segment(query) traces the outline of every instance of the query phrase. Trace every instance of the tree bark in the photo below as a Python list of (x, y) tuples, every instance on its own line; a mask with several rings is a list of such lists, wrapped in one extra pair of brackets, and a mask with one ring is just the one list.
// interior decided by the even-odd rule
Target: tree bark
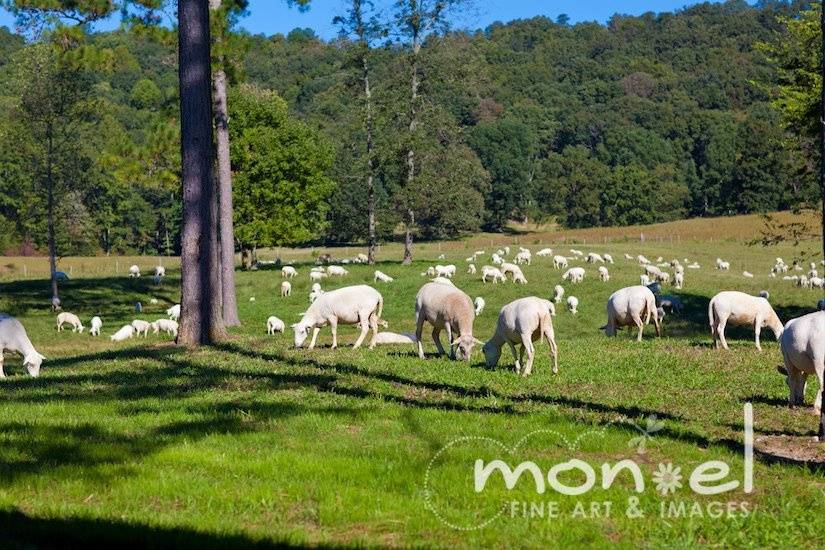
[(368, 173), (367, 178), (368, 202), (368, 262), (371, 266), (375, 264), (376, 235), (376, 207), (374, 177), (375, 167), (373, 133), (373, 118), (369, 77), (369, 69), (366, 49), (368, 45), (364, 44), (365, 49), (362, 53), (362, 64), (365, 100), (365, 118)]
[[(822, 77), (821, 81), (820, 116), (820, 184), (822, 207), (822, 246), (823, 258), (825, 258), (825, 0), (820, 3), (821, 11), (820, 29), (821, 37), (821, 62), (822, 64), (820, 68)], [(819, 441), (822, 442), (825, 438), (825, 407), (823, 407), (820, 418), (819, 435)]]
[(47, 195), (47, 237), (49, 253), (49, 259), (52, 297), (51, 302), (54, 310), (59, 302), (59, 294), (57, 278), (56, 259), (57, 254), (54, 218), (55, 199), (54, 192), (54, 184), (52, 160), (54, 154), (52, 137), (49, 134), (47, 149), (46, 173)]
[[(419, 85), (418, 64), (418, 55), (420, 51), (420, 42), (419, 29), (416, 25), (413, 29), (411, 52), (411, 85), (410, 108), (410, 122), (409, 126), (410, 138), (410, 147), (407, 154), (407, 177), (408, 201), (410, 200), (409, 193), (415, 178), (415, 154), (413, 141), (418, 125), (418, 119), (417, 106)], [(413, 245), (413, 232), (415, 221), (415, 215), (413, 209), (408, 206), (405, 233), (405, 240), (403, 264), (408, 265), (412, 263), (413, 259), (412, 249)]]
[(181, 274), (182, 278), (180, 327), (177, 341), (179, 345), (194, 346), (218, 341), (226, 335), (220, 309), (218, 279), (215, 185), (212, 173), (211, 69), (209, 15), (207, 0), (178, 0), (179, 66), (181, 131), (181, 150), (183, 197), (183, 216), (181, 238)]

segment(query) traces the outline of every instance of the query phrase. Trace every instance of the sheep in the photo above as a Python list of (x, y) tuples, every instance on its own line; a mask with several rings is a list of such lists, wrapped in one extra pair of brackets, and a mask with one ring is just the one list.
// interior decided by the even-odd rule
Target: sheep
[(450, 286), (457, 286), (448, 278), (439, 276), (432, 279), (431, 280), (432, 283), (440, 284)]
[(96, 316), (91, 319), (90, 336), (100, 336), (100, 330), (102, 327), (102, 319), (98, 316)]
[(531, 263), (532, 256), (529, 250), (523, 249), (516, 255), (514, 260), (516, 264), (520, 264), (525, 263), (529, 266)]
[(614, 264), (614, 261), (612, 255), (606, 253), (602, 255), (602, 256), (605, 261), (610, 264)]
[(683, 265), (677, 262), (675, 266), (673, 266), (674, 270), (674, 274), (684, 274), (684, 269), (685, 269)]
[(729, 349), (725, 337), (724, 331), (728, 324), (735, 326), (750, 325), (754, 327), (756, 348), (761, 351), (760, 338), (760, 332), (763, 327), (770, 327), (778, 341), (783, 331), (783, 325), (766, 298), (752, 296), (741, 292), (733, 291), (724, 291), (719, 293), (711, 299), (708, 309), (709, 322), (713, 338), (714, 346), (718, 348), (720, 343), (725, 350)]
[(624, 256), (626, 260), (634, 260), (634, 257), (631, 255), (627, 253), (625, 253)]
[(565, 270), (568, 266), (568, 261), (566, 257), (559, 255), (553, 256), (553, 265), (554, 269), (559, 269), (564, 268)]
[[(680, 298), (676, 296), (668, 295), (661, 295), (656, 297), (656, 304), (658, 308), (665, 308), (669, 309), (671, 313), (675, 312), (681, 314), (684, 308), (684, 306)], [(660, 318), (661, 321), (661, 315)]]
[(156, 279), (161, 278), (166, 276), (166, 271), (164, 266), (159, 265), (155, 267), (154, 275)]
[(310, 272), (313, 272), (326, 273), (326, 269), (323, 267), (319, 266), (315, 266), (310, 269)]
[[(822, 409), (822, 397), (825, 384), (823, 377), (825, 373), (825, 312), (819, 311), (790, 320), (779, 340), (784, 365), (777, 367), (780, 373), (786, 376), (786, 380), (789, 390), (789, 407), (803, 406), (806, 382), (808, 376), (815, 375), (819, 383), (819, 388), (814, 404), (814, 413), (820, 416)], [(819, 441), (823, 440), (823, 429), (824, 425), (821, 421), (819, 432)]]
[(423, 345), (421, 341), (424, 322), (428, 322), (433, 326), (432, 337), (441, 356), (445, 353), (439, 337), (442, 330), (446, 330), (450, 351), (450, 357), (469, 361), (474, 344), (482, 342), (473, 337), (473, 322), (475, 318), (475, 313), (471, 299), (458, 288), (429, 283), (421, 288), (416, 297), (415, 315), (416, 319), (416, 329), (415, 336), (417, 341), (419, 357), (424, 360)]
[(742, 276), (746, 278), (754, 278), (754, 275), (751, 273), (747, 271), (743, 271)]
[(814, 277), (809, 280), (809, 287), (813, 289), (814, 288), (819, 288), (821, 289), (825, 287), (825, 279), (818, 277)]
[(6, 350), (20, 354), (23, 358), (23, 364), (31, 377), (35, 378), (39, 376), (42, 363), (46, 358), (36, 350), (31, 342), (23, 325), (16, 319), (5, 313), (0, 313), (0, 378), (6, 378), (3, 368), (4, 353)]
[(650, 279), (648, 275), (647, 274), (643, 274), (641, 275), (640, 276), (640, 283), (642, 286), (646, 286), (650, 284)]
[(362, 253), (358, 253), (356, 257), (357, 262), (360, 263), (365, 264), (369, 262), (369, 258), (366, 254)]
[(382, 272), (378, 270), (375, 270), (374, 275), (374, 282), (379, 282), (377, 281), (388, 283), (395, 281), (393, 280), (395, 279)]
[(584, 268), (577, 267), (575, 268), (569, 268), (563, 275), (561, 279), (568, 280), (572, 283), (579, 283), (583, 282), (585, 276), (585, 272)]
[(140, 276), (140, 270), (138, 266), (136, 265), (132, 265), (129, 269), (129, 277), (135, 278), (139, 278)]
[(314, 271), (310, 272), (310, 281), (313, 282), (317, 282), (328, 276), (328, 274), (324, 272), (323, 272)]
[(273, 335), (277, 332), (283, 333), (285, 330), (285, 325), (282, 320), (275, 316), (270, 316), (267, 321), (267, 335)]
[(669, 282), (671, 277), (669, 273), (665, 272), (659, 272), (656, 276), (656, 281), (660, 283), (665, 284)]
[(674, 276), (674, 283), (673, 283), (676, 289), (682, 289), (684, 284), (684, 273), (680, 272), (676, 272)]
[[(485, 356), (485, 363), (490, 368), (495, 367), (500, 359), (502, 347), (507, 344), (510, 348), (514, 358), (516, 373), (527, 378), (532, 372), (532, 367), (535, 357), (535, 348), (533, 342), (539, 341), (544, 337), (548, 342), (553, 360), (552, 373), (558, 374), (558, 352), (552, 322), (552, 302), (536, 297), (529, 297), (516, 300), (504, 306), (500, 312), (495, 333), (483, 346), (482, 350)], [(518, 344), (522, 345), (519, 353), (515, 352)], [(527, 359), (523, 361), (526, 353)]]
[(602, 256), (596, 253), (592, 252), (588, 253), (585, 261), (588, 263), (605, 263), (605, 261), (602, 257)]
[(761, 290), (758, 294), (758, 296), (763, 298), (767, 300), (769, 300), (770, 296), (770, 293), (766, 290)]
[(716, 269), (721, 270), (729, 270), (730, 268), (730, 262), (726, 261), (724, 261), (720, 258), (716, 258)]
[(56, 320), (57, 322), (57, 331), (59, 332), (63, 330), (63, 325), (68, 324), (72, 326), (72, 332), (77, 332), (82, 333), (85, 328), (79, 318), (75, 315), (67, 312), (63, 312), (58, 315)]
[(599, 279), (603, 282), (609, 282), (610, 278), (609, 272), (607, 268), (604, 266), (600, 266), (598, 269), (598, 273)]
[(358, 349), (364, 341), (368, 331), (372, 329), (374, 339), (378, 329), (378, 322), (381, 316), (383, 308), (383, 297), (378, 291), (366, 285), (356, 285), (342, 288), (327, 292), (314, 301), (303, 315), (301, 321), (292, 325), (294, 336), (295, 348), (301, 348), (308, 336), (308, 330), (313, 329), (312, 338), (308, 350), (314, 349), (320, 328), (329, 325), (333, 336), (332, 349), (337, 349), (337, 330), (338, 324), (360, 325), (361, 332), (352, 349)]
[(149, 329), (152, 328), (151, 324), (146, 321), (136, 319), (132, 321), (131, 325), (139, 337), (142, 334), (144, 338), (148, 336)]
[(698, 262), (693, 262), (687, 266), (688, 269), (692, 269), (697, 270), (701, 268), (700, 264), (696, 263)]
[(570, 249), (571, 254), (572, 254), (577, 257), (581, 257), (585, 255), (584, 254), (582, 251), (574, 249)]
[(310, 304), (314, 302), (318, 297), (325, 293), (321, 288), (320, 284), (316, 282), (313, 285), (311, 291), (309, 295), (309, 300)]
[(486, 305), (486, 301), (481, 297), (476, 297), (474, 301), (475, 309), (475, 315), (478, 316), (482, 313)]
[(568, 311), (574, 315), (576, 315), (579, 302), (578, 298), (574, 296), (568, 296), (566, 303)]
[(332, 265), (328, 266), (326, 271), (327, 275), (332, 276), (342, 277), (349, 274), (347, 270), (340, 266)]
[(179, 326), (177, 322), (169, 319), (159, 319), (150, 324), (152, 328), (154, 334), (158, 334), (162, 330), (173, 337), (177, 337)]
[(654, 293), (647, 286), (631, 286), (616, 291), (609, 298), (607, 304), (607, 324), (602, 328), (608, 337), (615, 337), (618, 327), (635, 325), (639, 329), (637, 341), (642, 342), (644, 326), (653, 319), (657, 336), (661, 336), (661, 323)]
[(446, 266), (438, 265), (435, 266), (436, 276), (439, 277), (444, 277), (451, 278), (455, 275), (456, 271), (456, 266), (451, 264)]
[(536, 253), (536, 256), (541, 257), (548, 257), (553, 255), (553, 250), (549, 248), (544, 248)]
[(556, 285), (554, 288), (554, 300), (553, 300), (556, 304), (561, 303), (561, 301), (565, 293), (565, 292), (564, 288), (560, 285)]
[(645, 264), (644, 269), (645, 273), (649, 276), (655, 277), (662, 273), (661, 269), (654, 265), (650, 264)]
[(166, 315), (172, 320), (176, 321), (180, 318), (181, 312), (181, 304), (176, 304), (166, 310)]
[[(509, 246), (505, 246), (504, 249), (505, 255), (509, 255), (510, 253), (510, 248)], [(527, 250), (525, 249), (520, 249), (523, 250)]]
[(506, 278), (502, 272), (498, 268), (491, 266), (482, 266), (482, 282), (486, 283), (488, 277), (492, 277), (493, 283), (496, 284), (500, 281), (505, 283)]
[(291, 279), (297, 276), (298, 274), (297, 270), (292, 266), (283, 266), (281, 272), (282, 278), (287, 278)]
[(292, 289), (291, 283), (287, 281), (283, 281), (281, 284), (281, 297), (289, 297), (291, 294), (291, 287)]
[(505, 276), (509, 274), (513, 277), (513, 282), (523, 284), (527, 284), (527, 281), (521, 269), (518, 265), (510, 263), (505, 263), (501, 266), (500, 270)]
[(390, 332), (379, 332), (373, 340), (373, 345), (401, 345), (418, 344), (414, 334), (410, 333), (401, 333), (401, 334)]
[(477, 271), (476, 266), (472, 263), (468, 265), (468, 269), (467, 273), (471, 275), (476, 275)]
[(639, 254), (636, 258), (640, 266), (644, 266), (650, 264), (650, 260), (645, 257), (646, 256)]
[(112, 342), (120, 342), (124, 341), (133, 337), (134, 333), (134, 329), (132, 325), (125, 325), (109, 338)]

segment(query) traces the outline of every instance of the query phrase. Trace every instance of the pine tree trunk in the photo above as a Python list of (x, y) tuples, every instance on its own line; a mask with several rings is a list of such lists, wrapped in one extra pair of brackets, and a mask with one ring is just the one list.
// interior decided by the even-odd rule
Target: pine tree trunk
[(51, 301), (53, 309), (56, 309), (59, 304), (59, 294), (57, 278), (56, 258), (57, 254), (54, 215), (55, 204), (54, 187), (54, 178), (52, 161), (54, 153), (53, 140), (51, 134), (51, 130), (49, 130), (47, 148), (46, 171), (47, 201), (47, 241), (49, 252), (49, 258), (51, 291), (52, 295)]
[(212, 176), (212, 118), (209, 14), (207, 0), (178, 0), (179, 62), (183, 204), (183, 216), (181, 236), (181, 316), (177, 344), (191, 346), (215, 342), (225, 335), (219, 304), (216, 298), (219, 294), (218, 279), (215, 182)]
[[(411, 74), (410, 119), (409, 129), (411, 142), (407, 157), (407, 177), (408, 201), (410, 200), (409, 191), (414, 183), (415, 173), (415, 154), (413, 142), (414, 136), (418, 126), (418, 119), (417, 106), (419, 85), (418, 64), (418, 56), (420, 49), (418, 30), (413, 35), (412, 42), (411, 63), (412, 67)], [(413, 245), (413, 232), (415, 221), (415, 215), (413, 209), (408, 206), (405, 227), (405, 240), (403, 264), (408, 265), (412, 263), (413, 259), (412, 249)]]
[[(820, 186), (822, 205), (822, 246), (823, 258), (825, 258), (825, 0), (821, 1), (821, 19), (820, 23), (821, 43), (821, 61), (822, 65), (820, 68), (823, 79), (821, 81), (820, 122)], [(820, 415), (819, 440), (821, 443), (825, 438), (825, 407), (823, 407)]]
[(362, 54), (362, 61), (363, 77), (365, 100), (365, 115), (366, 141), (368, 168), (367, 182), (368, 198), (368, 262), (371, 266), (375, 264), (376, 234), (376, 207), (374, 177), (375, 167), (373, 133), (373, 120), (368, 61), (365, 50)]

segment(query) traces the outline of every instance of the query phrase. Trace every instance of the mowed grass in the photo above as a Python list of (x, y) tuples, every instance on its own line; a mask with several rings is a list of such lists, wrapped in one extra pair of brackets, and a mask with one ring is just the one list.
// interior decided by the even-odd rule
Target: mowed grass
[[(0, 309), (19, 317), (45, 361), (40, 379), (28, 378), (17, 357), (6, 357), (7, 379), (0, 382), (0, 535), (4, 546), (116, 543), (136, 545), (243, 546), (258, 544), (459, 547), (649, 547), (711, 545), (808, 547), (820, 540), (824, 481), (817, 465), (757, 452), (753, 492), (734, 491), (706, 498), (690, 491), (687, 477), (699, 463), (718, 459), (730, 465), (729, 479), (743, 480), (743, 404), (753, 402), (757, 442), (815, 454), (816, 419), (809, 408), (787, 409), (787, 387), (774, 368), (782, 359), (770, 331), (763, 332), (763, 353), (755, 351), (750, 330), (729, 329), (730, 352), (712, 350), (706, 316), (708, 298), (721, 289), (768, 290), (782, 320), (812, 311), (821, 295), (766, 276), (775, 256), (793, 257), (791, 248), (753, 248), (736, 241), (710, 242), (606, 243), (574, 248), (614, 254), (610, 283), (600, 283), (589, 265), (584, 284), (563, 286), (580, 300), (578, 317), (560, 307), (554, 320), (561, 373), (552, 376), (546, 343), (540, 344), (532, 378), (517, 378), (506, 349), (498, 369), (486, 369), (479, 351), (468, 364), (437, 357), (426, 327), (427, 360), (421, 362), (409, 346), (351, 350), (355, 328), (339, 328), (340, 349), (331, 351), (329, 329), (322, 330), (319, 350), (293, 350), (291, 334), (266, 336), (265, 320), (274, 313), (290, 325), (308, 305), (310, 257), (304, 255), (290, 298), (280, 298), (278, 271), (237, 272), (242, 325), (225, 344), (189, 352), (158, 336), (114, 344), (105, 337), (136, 317), (153, 320), (178, 299), (176, 271), (158, 288), (146, 277), (136, 280), (120, 275), (77, 276), (62, 286), (63, 307), (87, 321), (95, 314), (104, 318), (104, 337), (56, 332), (45, 280), (15, 280), (7, 275), (0, 284)], [(598, 328), (605, 323), (604, 304), (612, 291), (638, 282), (639, 266), (623, 257), (624, 252), (699, 261), (702, 270), (687, 270), (685, 290), (676, 292), (688, 306), (683, 315), (666, 318), (664, 338), (654, 338), (651, 326), (641, 344), (628, 329), (608, 340)], [(538, 494), (528, 474), (509, 492), (495, 475), (480, 494), (472, 486), (475, 459), (534, 460), (543, 469), (577, 457), (597, 471), (597, 485), (585, 495)], [(449, 248), (446, 261), (459, 266), (455, 282), (472, 297), (483, 296), (488, 306), (474, 326), (477, 337), (491, 336), (499, 308), (516, 297), (550, 296), (561, 275), (545, 257), (524, 268), (529, 285), (485, 285), (465, 272), (470, 249)], [(419, 273), (437, 260), (435, 245), (411, 268), (386, 260), (377, 267), (397, 279), (392, 284), (376, 284), (385, 299), (384, 317), (394, 332), (414, 331), (414, 295), (425, 280)], [(643, 493), (635, 493), (629, 476), (621, 475), (611, 489), (601, 489), (600, 464), (624, 459), (637, 461), (646, 479)], [(681, 466), (683, 486), (667, 497), (657, 492), (651, 476), (660, 462)], [(324, 280), (325, 289), (372, 282), (373, 267), (351, 266), (347, 278)], [(525, 517), (520, 506), (558, 505), (558, 517)], [(641, 435), (654, 415), (664, 425), (651, 433), (642, 454), (632, 440)], [(744, 504), (751, 513), (714, 516), (728, 503)], [(661, 507), (672, 504), (692, 513), (662, 518)], [(712, 269), (717, 255), (733, 263), (728, 274)], [(628, 498), (637, 497), (642, 517), (627, 516)], [(583, 482), (580, 473), (561, 476), (571, 486)], [(817, 388), (813, 381), (806, 395), (810, 405)], [(136, 300), (145, 305), (143, 315), (133, 313)], [(757, 274), (755, 280), (741, 277), (743, 269)], [(511, 447), (527, 438), (512, 454), (498, 446)]]

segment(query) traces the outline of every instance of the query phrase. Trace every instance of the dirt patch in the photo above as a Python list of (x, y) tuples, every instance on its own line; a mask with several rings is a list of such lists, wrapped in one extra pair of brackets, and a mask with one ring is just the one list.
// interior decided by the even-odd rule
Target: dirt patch
[(825, 466), (825, 443), (821, 443), (815, 437), (809, 436), (769, 435), (756, 438), (754, 444), (755, 452), (776, 460)]

